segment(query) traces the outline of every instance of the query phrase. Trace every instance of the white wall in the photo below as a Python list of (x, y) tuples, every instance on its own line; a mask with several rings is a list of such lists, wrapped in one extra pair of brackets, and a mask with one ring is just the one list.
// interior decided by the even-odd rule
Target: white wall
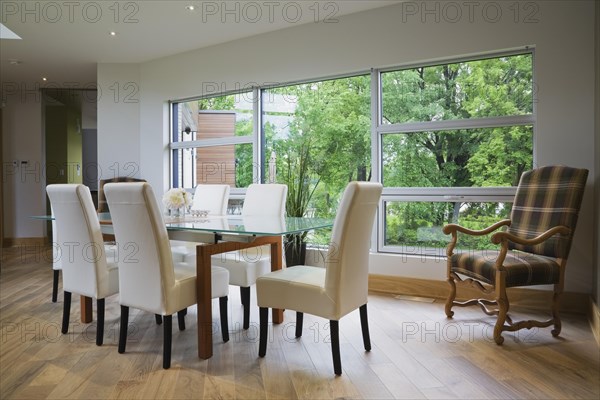
[(144, 177), (145, 173), (140, 171), (140, 147), (145, 138), (140, 129), (139, 66), (135, 64), (98, 64), (98, 91), (97, 118), (98, 140), (98, 157), (99, 179), (106, 179), (119, 176)]
[[(456, 23), (448, 22), (456, 16), (440, 9), (439, 22), (435, 21), (436, 15), (410, 15), (408, 6), (424, 7), (422, 2), (410, 2), (338, 18), (338, 23), (305, 25), (140, 64), (140, 91), (139, 126), (141, 130), (139, 156), (142, 175), (156, 187), (165, 189), (169, 186), (167, 145), (169, 132), (167, 100), (199, 95), (215, 84), (226, 91), (256, 83), (293, 81), (368, 70), (372, 67), (393, 66), (532, 45), (536, 48), (535, 69), (537, 84), (536, 165), (561, 164), (589, 168), (594, 177), (594, 54), (594, 3), (589, 1), (538, 1), (530, 4), (539, 6), (534, 21), (524, 22), (532, 9), (520, 9), (520, 15), (514, 16), (507, 2), (489, 2), (493, 6), (501, 7), (502, 15), (497, 22), (490, 22), (495, 16), (493, 8), (484, 9), (487, 3), (478, 2), (471, 19), (466, 9)], [(593, 247), (592, 187), (590, 178), (567, 273), (567, 291), (592, 293)], [(373, 256), (371, 270), (375, 273), (443, 278), (443, 263), (423, 262), (389, 256)], [(104, 143), (104, 126), (99, 128), (100, 153), (120, 151), (123, 147), (115, 143)], [(128, 120), (131, 127), (136, 126), (136, 113), (125, 113), (118, 118)], [(112, 78), (123, 80), (131, 71), (114, 71)], [(429, 2), (428, 9), (442, 7), (445, 2)], [(99, 121), (114, 117), (104, 115), (105, 109), (99, 108)], [(99, 78), (106, 79), (105, 66), (99, 66)]]
[[(42, 100), (41, 93), (30, 92), (20, 92), (7, 96), (3, 110), (3, 148), (4, 174), (2, 178), (4, 201), (4, 238), (45, 237), (44, 223), (28, 218), (32, 215), (46, 215), (46, 208), (44, 156), (42, 152), (43, 133), (42, 120)], [(27, 165), (22, 165), (21, 161), (27, 161)], [(18, 161), (16, 166), (12, 163)]]

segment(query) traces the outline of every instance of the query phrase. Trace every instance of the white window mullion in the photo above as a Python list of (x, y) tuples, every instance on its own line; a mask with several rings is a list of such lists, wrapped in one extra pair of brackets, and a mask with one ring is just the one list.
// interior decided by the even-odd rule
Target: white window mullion
[(171, 149), (179, 149), (196, 148), (218, 146), (236, 144), (253, 144), (255, 138), (248, 136), (235, 136), (233, 137), (219, 138), (180, 142), (171, 143), (170, 146)]
[(453, 120), (431, 121), (410, 122), (399, 124), (381, 125), (376, 130), (381, 134), (420, 132), (427, 132), (445, 130), (474, 129), (481, 128), (490, 128), (523, 125), (533, 125), (535, 121), (532, 114), (527, 115), (513, 116), (505, 116), (485, 118), (480, 118)]

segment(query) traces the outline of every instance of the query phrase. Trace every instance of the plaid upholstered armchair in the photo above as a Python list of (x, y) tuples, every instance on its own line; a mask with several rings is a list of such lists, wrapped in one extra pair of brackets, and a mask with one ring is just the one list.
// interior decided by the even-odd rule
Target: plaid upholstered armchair
[(99, 184), (98, 199), (98, 205), (97, 212), (100, 213), (109, 212), (109, 208), (104, 191), (104, 186), (106, 183), (129, 182), (146, 182), (146, 180), (129, 177), (116, 177), (109, 179), (104, 179), (100, 180)]
[[(450, 293), (445, 304), (445, 312), (449, 318), (453, 316), (452, 306), (479, 305), (487, 315), (497, 315), (494, 331), (494, 340), (499, 345), (503, 343), (502, 332), (519, 330), (525, 328), (555, 326), (551, 332), (553, 336), (558, 336), (562, 328), (559, 316), (559, 298), (563, 290), (566, 264), (589, 170), (557, 166), (549, 166), (525, 172), (521, 177), (514, 200), (510, 218), (499, 222), (483, 230), (475, 231), (453, 224), (446, 225), (443, 229), (444, 234), (453, 234), (447, 249), (447, 280), (450, 286)], [(508, 314), (509, 304), (506, 289), (510, 287), (539, 285), (554, 284), (552, 318), (545, 321), (529, 320), (514, 322)], [(453, 253), (457, 243), (458, 232), (477, 236), (489, 234), (504, 226), (509, 228), (491, 235), (491, 241), (500, 246), (499, 251), (476, 252), (472, 251)], [(455, 302), (457, 282), (473, 286), (487, 294), (495, 293), (495, 300), (475, 299), (463, 302)]]

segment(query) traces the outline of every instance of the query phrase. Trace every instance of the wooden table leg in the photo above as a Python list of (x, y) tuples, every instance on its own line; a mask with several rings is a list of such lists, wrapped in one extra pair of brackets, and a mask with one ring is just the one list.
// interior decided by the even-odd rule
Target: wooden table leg
[(198, 356), (202, 359), (207, 359), (213, 356), (212, 324), (211, 283), (211, 253), (208, 248), (210, 245), (197, 245), (197, 318), (198, 336)]
[(84, 296), (80, 296), (81, 321), (83, 323), (91, 323), (93, 320), (92, 299), (93, 298)]
[[(282, 248), (282, 239), (279, 235), (274, 242), (275, 243), (271, 243), (271, 271), (282, 270), (282, 257), (283, 253)], [(274, 324), (279, 324), (283, 322), (283, 310), (272, 308), (272, 319)]]

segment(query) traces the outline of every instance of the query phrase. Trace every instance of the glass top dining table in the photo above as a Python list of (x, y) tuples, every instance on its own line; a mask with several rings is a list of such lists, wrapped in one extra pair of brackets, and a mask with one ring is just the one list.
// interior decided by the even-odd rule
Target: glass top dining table
[[(271, 271), (282, 269), (283, 250), (282, 245), (282, 236), (332, 227), (334, 220), (319, 218), (276, 217), (228, 215), (221, 217), (214, 216), (202, 217), (189, 214), (182, 217), (162, 216), (170, 239), (197, 243), (196, 250), (198, 339), (198, 356), (203, 359), (212, 358), (213, 350), (212, 335), (213, 331), (211, 295), (211, 256), (227, 252), (266, 245), (270, 245), (270, 253)], [(110, 213), (99, 213), (98, 215), (103, 233), (113, 234)], [(273, 309), (272, 314), (273, 323), (277, 324), (283, 322), (283, 310)], [(89, 310), (91, 315), (91, 299), (85, 298), (90, 307), (85, 307), (82, 302), (82, 320), (84, 320), (83, 310)], [(35, 219), (51, 220), (53, 216), (34, 216)], [(85, 320), (92, 321), (87, 315)]]

